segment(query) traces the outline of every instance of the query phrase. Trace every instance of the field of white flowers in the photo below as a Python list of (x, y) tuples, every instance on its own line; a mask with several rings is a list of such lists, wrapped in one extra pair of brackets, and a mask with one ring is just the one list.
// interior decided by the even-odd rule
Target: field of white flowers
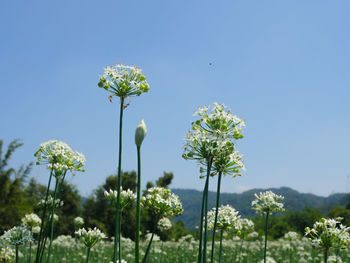
[[(323, 254), (321, 250), (313, 248), (309, 240), (304, 237), (298, 236), (292, 240), (283, 238), (279, 240), (269, 242), (267, 256), (267, 262), (290, 263), (290, 262), (301, 263), (318, 263), (323, 261)], [(149, 255), (148, 262), (161, 263), (173, 263), (196, 262), (197, 258), (198, 242), (192, 236), (188, 235), (177, 241), (160, 242), (156, 237)], [(249, 240), (244, 240), (236, 237), (230, 240), (226, 239), (223, 240), (222, 262), (230, 262), (253, 263), (262, 261), (263, 251), (263, 239)], [(58, 236), (53, 243), (53, 253), (51, 262), (57, 263), (61, 262), (68, 263), (76, 263), (85, 262), (86, 258), (86, 248), (79, 240), (70, 236)], [(110, 262), (113, 251), (113, 242), (107, 241), (102, 241), (92, 248), (90, 260), (97, 263)], [(327, 262), (336, 262), (340, 263), (350, 262), (350, 248), (342, 250), (332, 250)], [(122, 238), (122, 243), (123, 257), (124, 262), (134, 262), (134, 241)], [(28, 262), (29, 250), (28, 246), (21, 249), (20, 254), (20, 262)], [(143, 255), (147, 245), (147, 241), (141, 242), (142, 254)], [(7, 261), (1, 262), (14, 262), (14, 251)], [(216, 242), (216, 246), (219, 247), (219, 242)], [(211, 251), (209, 245), (207, 250)], [(36, 247), (33, 247), (33, 254)]]

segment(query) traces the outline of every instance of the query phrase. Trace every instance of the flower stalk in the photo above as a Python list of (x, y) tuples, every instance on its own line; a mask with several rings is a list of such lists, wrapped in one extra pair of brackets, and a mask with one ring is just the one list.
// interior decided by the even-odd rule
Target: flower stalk
[(215, 262), (214, 261), (214, 257), (215, 241), (215, 236), (217, 225), (218, 211), (220, 199), (220, 195), (221, 183), (222, 172), (219, 172), (218, 177), (217, 190), (216, 203), (215, 218), (213, 231), (212, 242), (211, 259), (211, 263)]

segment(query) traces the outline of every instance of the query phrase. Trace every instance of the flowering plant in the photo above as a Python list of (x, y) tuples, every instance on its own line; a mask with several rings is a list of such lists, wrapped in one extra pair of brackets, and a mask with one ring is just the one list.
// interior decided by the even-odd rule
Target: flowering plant
[[(217, 228), (221, 230), (227, 230), (238, 229), (240, 225), (239, 224), (240, 217), (239, 212), (235, 210), (232, 206), (228, 205), (223, 205), (218, 208), (217, 224)], [(208, 229), (211, 230), (214, 228), (214, 224), (215, 214), (216, 208), (213, 208), (212, 210), (208, 212)]]
[(26, 227), (22, 226), (16, 226), (12, 228), (4, 232), (4, 233), (1, 237), (1, 239), (7, 242), (8, 244), (16, 246), (22, 245), (28, 242), (32, 242), (33, 240), (32, 234), (31, 233)]
[(94, 229), (90, 229), (90, 227), (87, 231), (85, 228), (82, 228), (76, 231), (75, 233), (80, 239), (84, 245), (88, 248), (92, 248), (96, 243), (105, 238), (106, 238), (106, 235), (99, 230), (99, 229), (95, 227)]
[(142, 197), (141, 201), (141, 205), (145, 208), (151, 211), (151, 213), (155, 215), (159, 218), (164, 217), (178, 216), (182, 214), (183, 210), (182, 205), (180, 201), (178, 196), (173, 193), (168, 189), (159, 187), (154, 187), (147, 190), (146, 194)]
[(124, 97), (138, 96), (146, 92), (150, 89), (149, 85), (146, 80), (145, 76), (142, 74), (142, 70), (136, 67), (118, 64), (114, 66), (107, 66), (104, 70), (104, 75), (100, 79), (98, 86), (112, 93), (112, 96)]
[(165, 217), (160, 219), (157, 225), (157, 228), (162, 232), (163, 232), (170, 229), (172, 226), (172, 224), (169, 218)]
[[(226, 106), (222, 104), (213, 103), (213, 111), (209, 112), (210, 107), (205, 106), (198, 109), (194, 115), (199, 117), (198, 121), (192, 122), (192, 129), (186, 134), (186, 142), (184, 148), (183, 158), (188, 159), (193, 159), (197, 161), (202, 165), (206, 165), (208, 160), (213, 159), (214, 171), (213, 175), (221, 171), (225, 174), (240, 174), (240, 169), (245, 167), (242, 161), (242, 156), (235, 151), (234, 146), (234, 141), (244, 137), (241, 133), (242, 129), (245, 125), (244, 121), (238, 117), (232, 114), (230, 110), (225, 110)], [(205, 171), (203, 168), (201, 172)]]
[(36, 164), (46, 164), (47, 169), (53, 169), (55, 177), (57, 177), (63, 174), (67, 171), (73, 172), (73, 176), (75, 171), (80, 171), (84, 172), (83, 166), (85, 165), (85, 156), (81, 153), (77, 152), (73, 152), (73, 150), (65, 143), (60, 141), (54, 140), (50, 140), (50, 141), (42, 143), (39, 148), (34, 154), (37, 158)]
[(267, 191), (263, 193), (261, 191), (259, 195), (255, 194), (256, 199), (252, 202), (253, 209), (258, 213), (263, 214), (271, 213), (280, 211), (284, 211), (283, 205), (284, 204), (280, 202), (285, 198), (282, 196), (274, 194), (272, 191)]
[(305, 230), (305, 234), (309, 239), (315, 247), (328, 249), (332, 247), (335, 248), (345, 248), (350, 245), (350, 227), (343, 226), (340, 222), (341, 218), (329, 219), (323, 218), (319, 221), (315, 222), (312, 228), (308, 227)]
[[(136, 196), (130, 189), (124, 190), (123, 191), (121, 186), (120, 202), (120, 206), (121, 210), (127, 206), (129, 204), (130, 204), (135, 201), (136, 197)], [(118, 193), (118, 192), (119, 191), (110, 189), (109, 191), (104, 191), (104, 195), (106, 198), (106, 199), (110, 201), (110, 203), (115, 205), (117, 201)]]

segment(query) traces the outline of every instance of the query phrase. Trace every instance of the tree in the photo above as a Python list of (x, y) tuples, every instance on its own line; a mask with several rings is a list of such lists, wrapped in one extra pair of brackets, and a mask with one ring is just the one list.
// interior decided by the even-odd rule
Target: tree
[[(83, 214), (85, 219), (88, 226), (92, 227), (96, 226), (105, 232), (109, 236), (113, 236), (115, 229), (115, 207), (108, 202), (104, 195), (104, 191), (110, 191), (108, 189), (117, 190), (117, 175), (111, 175), (106, 178), (105, 183), (94, 191), (93, 195), (89, 197), (83, 206)], [(129, 238), (134, 239), (135, 215), (135, 205), (129, 205), (122, 213), (121, 221), (122, 227), (122, 235)], [(135, 192), (136, 188), (136, 174), (135, 170), (130, 172), (122, 172), (122, 189), (129, 189)]]
[(341, 224), (348, 225), (349, 227), (350, 223), (350, 203), (348, 203), (346, 207), (340, 206), (338, 206), (334, 208), (329, 211), (328, 216), (331, 218), (341, 217), (342, 218), (341, 222), (343, 223)]
[(10, 158), (17, 148), (21, 147), (24, 144), (18, 139), (14, 139), (8, 146), (7, 150), (3, 156), (3, 142), (4, 141), (0, 140), (0, 231), (2, 232), (7, 229), (15, 225), (19, 224), (22, 217), (27, 213), (33, 211), (26, 197), (24, 191), (24, 186), (25, 178), (27, 177), (31, 170), (33, 163), (26, 165), (21, 165), (19, 169), (11, 168), (8, 167)]
[(74, 233), (75, 228), (74, 227), (74, 218), (81, 215), (82, 210), (80, 205), (81, 197), (75, 185), (69, 184), (65, 181), (60, 188), (60, 190), (58, 194), (58, 198), (63, 201), (63, 205), (61, 208), (57, 209), (57, 213), (59, 217), (59, 219), (56, 225), (56, 229), (55, 233), (60, 234), (64, 234), (66, 235)]

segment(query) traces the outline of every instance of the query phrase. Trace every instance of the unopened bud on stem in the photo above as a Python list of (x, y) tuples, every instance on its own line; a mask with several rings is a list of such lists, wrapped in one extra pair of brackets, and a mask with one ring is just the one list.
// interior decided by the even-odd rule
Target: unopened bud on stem
[(136, 129), (135, 136), (135, 143), (137, 147), (140, 147), (147, 132), (146, 126), (144, 121), (142, 120), (139, 124)]

